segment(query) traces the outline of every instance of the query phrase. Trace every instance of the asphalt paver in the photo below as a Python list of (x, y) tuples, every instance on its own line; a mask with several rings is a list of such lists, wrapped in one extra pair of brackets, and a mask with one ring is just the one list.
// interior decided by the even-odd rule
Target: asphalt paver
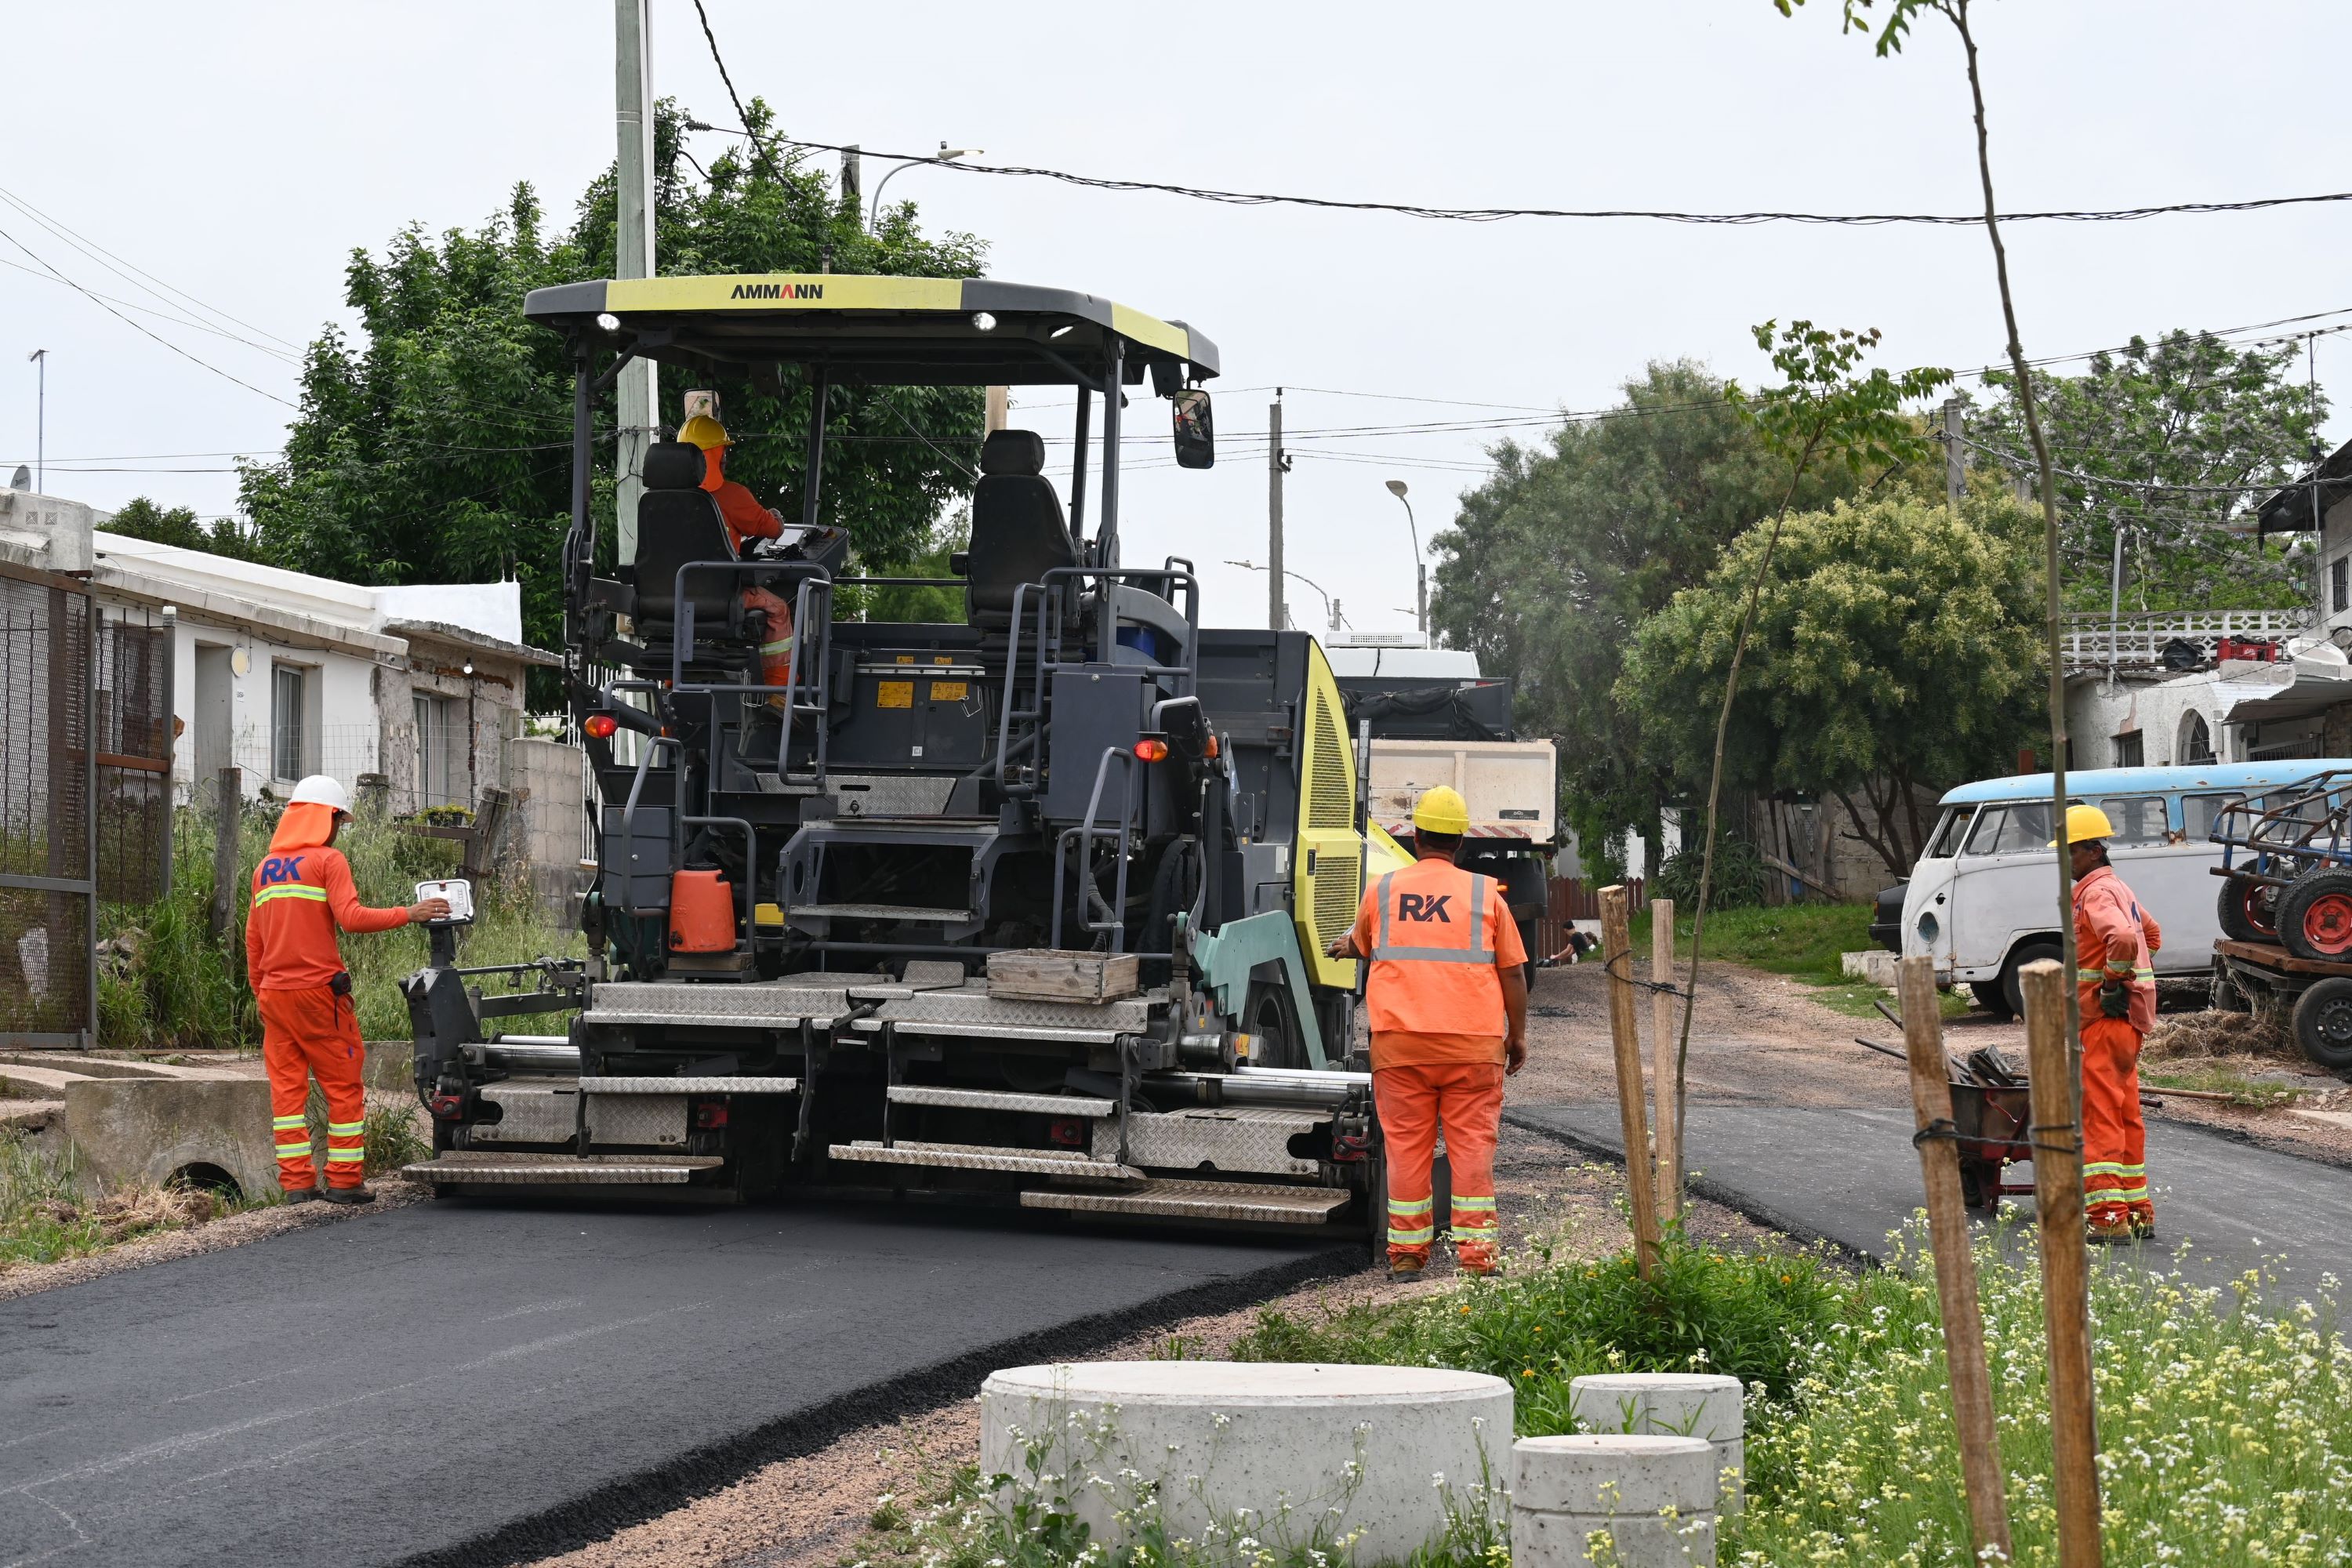
[(437, 1203), (0, 1302), (0, 1565), (504, 1563), (562, 1549), (850, 1428), (967, 1391), (991, 1366), (1076, 1352), (1185, 1313), (1220, 1309), (1363, 1262), (1361, 1241), (1283, 1242), (1095, 1231), (956, 1211), (858, 1205), (642, 1210)]
[[(1686, 1165), (1695, 1174), (1692, 1189), (1793, 1235), (1821, 1238), (1864, 1258), (1885, 1257), (1888, 1237), (1925, 1202), (1910, 1109), (1694, 1104), (1686, 1109)], [(2344, 1170), (2186, 1125), (2150, 1120), (2147, 1160), (2158, 1212), (2159, 1237), (2154, 1245), (2097, 1248), (2100, 1256), (2170, 1266), (2179, 1243), (2189, 1246), (2183, 1271), (2211, 1283), (2262, 1266), (2281, 1271), (2277, 1284), (2290, 1294), (2307, 1290), (2323, 1272), (2352, 1281), (2352, 1180)], [(1613, 1101), (1512, 1104), (1506, 1120), (1614, 1159), (1623, 1158), (1620, 1112)], [(2009, 1218), (2031, 1225), (2031, 1195), (2003, 1200)], [(2006, 1184), (2030, 1184), (2032, 1167), (2012, 1165), (2003, 1173)]]

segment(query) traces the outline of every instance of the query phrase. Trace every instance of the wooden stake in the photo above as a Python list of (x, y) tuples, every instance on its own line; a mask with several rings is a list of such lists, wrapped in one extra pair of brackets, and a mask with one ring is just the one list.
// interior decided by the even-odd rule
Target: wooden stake
[[(1959, 1180), (1958, 1149), (1949, 1137), (1927, 1137), (1917, 1142), (1929, 1219), (1929, 1235), (1937, 1283), (1955, 1420), (1977, 1562), (1996, 1546), (2004, 1563), (2011, 1557), (2003, 1476), (1987, 1366), (1977, 1275)], [(1932, 958), (1912, 955), (1899, 965), (1900, 991), (1916, 1126), (1922, 1131), (1952, 1130), (1952, 1109), (1948, 1061), (1942, 1039)]]
[(241, 769), (232, 766), (219, 769), (215, 776), (215, 848), (213, 893), (208, 911), (209, 934), (216, 941), (231, 929), (238, 889), (236, 884), (240, 861), (239, 818), (241, 805)]
[(1633, 990), (1628, 890), (1621, 885), (1600, 890), (1604, 964), (1608, 978), (1609, 1010), (1638, 1274), (1645, 1282), (1654, 1276), (1659, 1240), (1646, 1130), (1643, 1071)]
[(2067, 1045), (2067, 973), (2060, 964), (2043, 960), (2021, 969), (2030, 1052), (2033, 1158), (2050, 1374), (2055, 1499), (2062, 1568), (2096, 1568), (2102, 1563), (2095, 1397), (2088, 1342), (2086, 1222), (2076, 1086)]
[[(1679, 1213), (1682, 1172), (1675, 1069), (1675, 1041), (1674, 996), (1661, 989), (1652, 994), (1653, 1079), (1657, 1203), (1660, 1224), (1671, 1224)], [(1674, 984), (1675, 905), (1671, 899), (1651, 900), (1652, 927), (1651, 980), (1661, 986)]]

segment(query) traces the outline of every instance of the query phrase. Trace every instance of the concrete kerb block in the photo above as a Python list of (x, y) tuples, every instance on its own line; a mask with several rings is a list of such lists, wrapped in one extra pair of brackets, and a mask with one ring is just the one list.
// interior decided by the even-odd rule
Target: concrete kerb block
[(1571, 1380), (1570, 1410), (1579, 1426), (1590, 1433), (1672, 1436), (1698, 1438), (1715, 1449), (1719, 1489), (1715, 1507), (1723, 1515), (1738, 1514), (1744, 1503), (1744, 1391), (1738, 1379), (1724, 1374), (1675, 1373), (1590, 1374)]
[(1580, 1434), (1519, 1440), (1514, 1447), (1511, 1554), (1515, 1568), (1580, 1568), (1602, 1562), (1622, 1568), (1712, 1568), (1716, 1561), (1716, 1448), (1700, 1438), (1642, 1434)]
[(1155, 1515), (1168, 1534), (1214, 1546), (1213, 1555), (1254, 1556), (1244, 1537), (1274, 1552), (1313, 1545), (1345, 1562), (1403, 1561), (1445, 1534), (1449, 1509), (1500, 1521), (1514, 1407), (1509, 1384), (1494, 1376), (1423, 1367), (1195, 1362), (1135, 1362), (1038, 1365), (995, 1372), (982, 1388), (981, 1473), (1002, 1478), (1000, 1507), (1026, 1500), (1076, 1514), (1098, 1542), (1129, 1542)]
[(1841, 953), (1842, 970), (1844, 976), (1893, 991), (1898, 986), (1900, 954), (1884, 948)]
[(65, 1133), (78, 1158), (80, 1184), (92, 1194), (133, 1183), (163, 1183), (178, 1173), (210, 1166), (228, 1175), (248, 1199), (278, 1190), (268, 1084), (259, 1079), (108, 1079), (76, 1081), (65, 1089)]

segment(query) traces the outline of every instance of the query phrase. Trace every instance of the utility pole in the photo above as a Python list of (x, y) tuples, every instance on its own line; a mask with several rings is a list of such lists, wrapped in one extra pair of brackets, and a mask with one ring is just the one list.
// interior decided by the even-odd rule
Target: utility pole
[(46, 358), (48, 352), (46, 348), (34, 350), (27, 358), (37, 364), (37, 454), (35, 490), (45, 495), (45, 419), (46, 399)]
[(862, 203), (862, 159), (859, 144), (852, 144), (843, 150), (838, 195), (855, 211)]
[(2110, 634), (2107, 686), (2111, 690), (2118, 681), (2120, 589), (2123, 572), (2125, 527), (2109, 509), (2113, 540), (2111, 578)]
[(1282, 418), (1281, 388), (1277, 387), (1276, 401), (1269, 405), (1269, 564), (1268, 568), (1270, 626), (1279, 632), (1288, 625), (1285, 589), (1286, 576), (1284, 543), (1284, 475), (1290, 464), (1282, 447)]
[[(647, 0), (616, 0), (617, 226), (614, 271), (617, 279), (648, 279), (656, 274), (655, 214), (652, 207), (654, 133)], [(616, 383), (618, 425), (615, 451), (617, 558), (623, 564), (634, 563), (636, 547), (636, 520), (646, 452), (655, 437), (658, 405), (657, 369), (653, 360), (639, 358), (624, 366)]]
[(1958, 396), (1953, 396), (1941, 406), (1946, 463), (1946, 488), (1948, 506), (1957, 511), (1965, 495), (1964, 403)]

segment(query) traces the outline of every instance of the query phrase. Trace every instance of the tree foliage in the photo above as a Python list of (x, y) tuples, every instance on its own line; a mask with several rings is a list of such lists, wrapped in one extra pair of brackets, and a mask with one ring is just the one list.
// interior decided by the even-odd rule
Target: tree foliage
[[(2037, 642), (2039, 574), (2033, 553), (2037, 514), (2005, 498), (1970, 498), (1958, 513), (1912, 495), (1871, 499), (1788, 517), (1748, 646), (1749, 675), (1726, 738), (1726, 781), (1738, 790), (1839, 796), (1852, 810), (1860, 830), (1895, 874), (1906, 873), (1923, 839), (1916, 791), (2004, 770), (2036, 722), (2042, 659)], [(1641, 737), (1651, 765), (1677, 777), (1704, 776), (1714, 738), (1712, 706), (1693, 704), (1691, 693), (1720, 689), (1765, 541), (1760, 530), (1740, 539), (1705, 582), (1683, 592), (1639, 630), (1615, 695)]]
[(104, 527), (107, 531), (155, 543), (254, 562), (267, 562), (269, 556), (258, 542), (229, 518), (200, 520), (191, 508), (184, 506), (165, 509), (144, 496), (132, 499), (106, 521)]
[[(2032, 372), (2038, 406), (2056, 468), (2116, 483), (2091, 482), (2063, 471), (2057, 476), (2068, 598), (2080, 608), (2107, 605), (2116, 530), (2126, 529), (2126, 602), (2141, 609), (2285, 606), (2309, 602), (2305, 553), (2250, 537), (2251, 515), (2266, 492), (2291, 479), (2308, 459), (2326, 406), (2324, 396), (2294, 376), (2300, 351), (2290, 342), (2237, 347), (2209, 333), (2175, 331), (2151, 343), (2137, 336), (2121, 352), (2096, 354), (2079, 376)], [(2021, 456), (2017, 468), (2032, 472), (2013, 373), (1991, 372), (1985, 379), (2002, 395), (1979, 420), (1980, 437), (1988, 446)]]
[[(1725, 383), (1694, 362), (1654, 363), (1625, 385), (1623, 402), (1601, 418), (1565, 424), (1538, 446), (1507, 442), (1492, 449), (1496, 474), (1464, 497), (1453, 526), (1432, 540), (1439, 555), (1431, 620), (1451, 646), (1475, 650), (1484, 671), (1514, 679), (1523, 729), (1559, 737), (1565, 804), (1588, 858), (1605, 864), (1606, 847), (1629, 828), (1655, 843), (1661, 805), (1688, 794), (1673, 774), (1644, 756), (1614, 694), (1625, 651), (1641, 622), (1715, 569), (1731, 541), (1769, 511), (1787, 488), (1787, 471), (1725, 397)], [(1842, 467), (1802, 475), (1795, 504), (1812, 509), (1855, 489), (1854, 477)]]
[[(568, 526), (572, 383), (558, 336), (523, 320), (523, 298), (531, 289), (613, 274), (617, 185), (610, 170), (583, 195), (569, 230), (549, 233), (539, 199), (527, 184), (481, 228), (431, 235), (413, 224), (378, 255), (355, 250), (347, 269), (346, 300), (359, 318), (355, 333), (330, 326), (310, 347), (303, 372), (301, 406), (279, 463), (246, 468), (240, 490), (261, 549), (284, 565), (348, 581), (386, 584), (512, 576), (521, 583), (526, 638), (548, 647), (561, 639), (560, 543)], [(983, 247), (969, 235), (925, 239), (908, 204), (894, 207), (873, 236), (820, 172), (796, 161), (728, 151), (699, 173), (679, 140), (685, 114), (665, 100), (656, 116), (655, 201), (660, 273), (838, 271), (961, 277), (979, 272)], [(861, 567), (894, 567), (932, 550), (944, 502), (970, 486), (982, 419), (979, 389), (837, 389), (831, 395), (821, 517), (850, 528)], [(746, 375), (698, 376), (665, 369), (658, 420), (674, 428), (688, 385), (714, 388), (735, 441), (728, 473), (789, 516), (798, 515), (810, 394), (793, 371), (758, 385)], [(593, 483), (600, 534), (610, 555), (614, 395), (600, 407)], [(764, 131), (770, 111), (755, 100), (751, 130)]]

